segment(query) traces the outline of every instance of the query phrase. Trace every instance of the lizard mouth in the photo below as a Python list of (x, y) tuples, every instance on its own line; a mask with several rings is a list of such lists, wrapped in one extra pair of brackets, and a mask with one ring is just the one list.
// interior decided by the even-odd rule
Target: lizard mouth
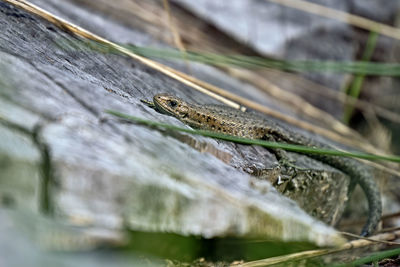
[(175, 116), (175, 114), (167, 109), (161, 104), (155, 101), (154, 100), (155, 109), (159, 112), (166, 115)]

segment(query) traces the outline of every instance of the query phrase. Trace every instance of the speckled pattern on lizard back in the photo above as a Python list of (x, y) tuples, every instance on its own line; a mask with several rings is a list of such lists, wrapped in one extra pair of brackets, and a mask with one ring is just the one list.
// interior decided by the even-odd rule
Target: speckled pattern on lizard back
[[(313, 147), (328, 148), (332, 148), (330, 146), (289, 130), (285, 127), (256, 114), (246, 113), (226, 106), (218, 105), (208, 105), (190, 104), (177, 97), (167, 94), (156, 94), (153, 99), (155, 108), (159, 112), (175, 117), (194, 128), (212, 131), (235, 136), (253, 139), (260, 139)], [(380, 220), (382, 211), (381, 198), (379, 188), (371, 174), (371, 171), (369, 167), (354, 159), (320, 154), (309, 154), (309, 156), (334, 167), (349, 175), (355, 182), (359, 184), (367, 197), (369, 209), (368, 218), (363, 228), (361, 235), (365, 236), (369, 235), (373, 232)]]

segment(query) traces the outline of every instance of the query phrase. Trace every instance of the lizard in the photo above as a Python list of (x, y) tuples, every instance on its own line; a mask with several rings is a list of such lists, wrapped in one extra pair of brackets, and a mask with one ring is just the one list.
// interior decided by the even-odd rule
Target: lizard
[[(172, 116), (192, 127), (198, 129), (207, 130), (223, 134), (252, 139), (257, 139), (280, 142), (317, 148), (332, 148), (330, 145), (320, 142), (289, 129), (282, 124), (271, 120), (254, 113), (245, 112), (227, 106), (219, 105), (204, 105), (189, 103), (173, 95), (162, 93), (164, 94), (156, 94), (153, 98), (153, 102), (142, 101), (160, 113)], [(375, 230), (382, 216), (382, 203), (379, 188), (374, 179), (368, 166), (354, 159), (322, 154), (306, 154), (310, 157), (340, 170), (351, 177), (353, 184), (359, 184), (365, 195), (368, 201), (368, 218), (362, 229), (361, 236), (368, 236)], [(284, 155), (279, 150), (274, 151), (278, 159)]]

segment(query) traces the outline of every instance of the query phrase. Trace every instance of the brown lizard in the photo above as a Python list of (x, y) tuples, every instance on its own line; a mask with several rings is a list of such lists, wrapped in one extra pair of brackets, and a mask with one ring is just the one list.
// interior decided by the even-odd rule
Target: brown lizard
[[(218, 105), (208, 105), (190, 104), (177, 97), (167, 94), (156, 94), (153, 99), (153, 107), (161, 113), (175, 117), (194, 128), (212, 131), (228, 135), (252, 139), (258, 139), (281, 142), (317, 148), (331, 148), (329, 145), (313, 140), (293, 131), (289, 130), (284, 126), (252, 113), (244, 112), (226, 106)], [(370, 235), (375, 229), (381, 218), (382, 210), (382, 206), (380, 192), (369, 167), (354, 159), (322, 154), (309, 154), (309, 156), (334, 167), (342, 171), (350, 176), (354, 182), (359, 184), (367, 197), (369, 209), (368, 219), (363, 228), (361, 235), (366, 236)], [(277, 157), (281, 157), (281, 153), (277, 153)]]

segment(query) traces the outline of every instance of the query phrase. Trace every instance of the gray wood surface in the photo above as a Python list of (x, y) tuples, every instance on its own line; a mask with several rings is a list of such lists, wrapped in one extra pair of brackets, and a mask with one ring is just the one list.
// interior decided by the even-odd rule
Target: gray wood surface
[[(151, 120), (160, 121), (182, 126), (176, 119), (161, 115), (141, 103), (140, 99), (149, 99), (158, 92), (170, 92), (192, 101), (211, 103), (215, 101), (125, 56), (90, 49), (83, 39), (56, 27), (50, 23), (4, 2), (0, 2), (0, 151), (0, 165), (2, 169), (0, 177), (0, 196), (2, 206), (18, 210), (30, 210), (30, 216), (50, 215), (79, 227), (101, 229), (113, 232), (112, 238), (88, 234), (95, 240), (89, 247), (98, 243), (125, 239), (120, 233), (125, 229), (149, 232), (170, 232), (182, 235), (194, 235), (208, 238), (225, 236), (271, 238), (286, 241), (305, 241), (320, 245), (339, 244), (342, 240), (335, 230), (304, 212), (295, 202), (280, 194), (278, 190), (295, 200), (312, 215), (328, 223), (337, 222), (347, 200), (348, 177), (328, 166), (296, 154), (290, 154), (300, 166), (309, 168), (311, 172), (301, 172), (293, 179), (277, 165), (276, 159), (266, 149), (233, 144), (184, 134), (164, 132), (138, 125), (121, 122), (103, 112), (108, 108)], [(215, 69), (194, 65), (197, 71), (231, 86), (245, 96), (256, 90), (230, 78)], [(141, 46), (155, 41), (145, 34), (116, 25), (104, 18), (107, 27), (115, 27), (115, 32), (137, 36)], [(90, 17), (77, 19), (72, 15), (68, 19), (77, 21), (83, 25), (100, 22)], [(279, 178), (289, 178), (284, 186), (271, 186)], [(89, 12), (74, 6), (76, 12)], [(59, 7), (62, 12), (66, 1)], [(34, 1), (43, 5), (47, 1)], [(58, 8), (50, 5), (50, 9)]]

